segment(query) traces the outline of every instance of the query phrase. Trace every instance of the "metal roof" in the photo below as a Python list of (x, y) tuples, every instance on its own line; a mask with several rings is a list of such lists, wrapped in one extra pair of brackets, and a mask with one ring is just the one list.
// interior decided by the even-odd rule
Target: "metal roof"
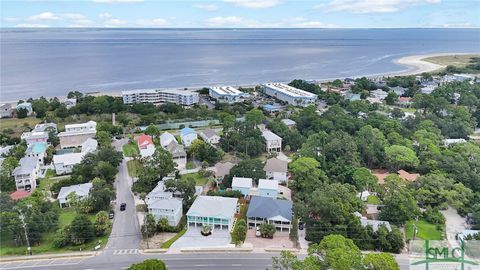
[(292, 221), (292, 209), (293, 205), (292, 201), (288, 200), (274, 199), (275, 198), (257, 196), (253, 196), (250, 202), (249, 207), (247, 213), (247, 217), (256, 217), (270, 219), (285, 220)]

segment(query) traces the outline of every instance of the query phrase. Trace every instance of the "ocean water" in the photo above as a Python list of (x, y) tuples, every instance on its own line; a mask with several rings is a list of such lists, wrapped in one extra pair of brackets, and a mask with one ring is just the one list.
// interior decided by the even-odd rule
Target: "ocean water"
[(419, 54), (459, 52), (480, 53), (480, 29), (7, 29), (0, 29), (0, 100), (7, 101), (43, 96), (64, 96), (70, 90), (107, 92), (146, 88), (195, 87), (223, 84), (251, 84), (274, 81), (288, 81), (295, 78), (310, 79), (323, 79), (385, 73), (406, 70), (406, 67), (395, 64), (394, 60), (404, 56)]

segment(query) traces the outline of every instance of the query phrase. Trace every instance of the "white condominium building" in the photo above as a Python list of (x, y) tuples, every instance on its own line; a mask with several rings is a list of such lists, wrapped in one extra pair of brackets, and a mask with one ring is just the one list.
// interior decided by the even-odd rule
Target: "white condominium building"
[(232, 104), (230, 103), (241, 102), (246, 97), (248, 97), (248, 94), (241, 91), (233, 87), (229, 86), (221, 86), (217, 87), (213, 87), (209, 88), (209, 96), (217, 100), (218, 102), (227, 103)]
[(262, 85), (264, 93), (267, 95), (274, 97), (279, 100), (283, 101), (291, 105), (305, 107), (315, 103), (317, 99), (317, 95), (311, 93), (306, 91), (295, 88), (285, 84), (279, 83), (267, 83)]
[(122, 91), (123, 100), (124, 104), (145, 103), (152, 103), (156, 105), (169, 102), (172, 103), (189, 106), (198, 103), (199, 99), (199, 96), (197, 92), (187, 90), (167, 89), (163, 90), (157, 89), (145, 89), (143, 90), (138, 90)]

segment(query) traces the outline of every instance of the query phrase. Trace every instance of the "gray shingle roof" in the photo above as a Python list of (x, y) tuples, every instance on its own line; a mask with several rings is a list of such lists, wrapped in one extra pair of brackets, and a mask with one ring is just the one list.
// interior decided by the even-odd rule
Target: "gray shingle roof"
[(269, 219), (280, 216), (287, 220), (292, 221), (292, 208), (293, 204), (292, 201), (287, 200), (283, 200), (266, 197), (257, 196), (253, 196), (250, 202), (249, 207), (247, 213), (247, 217), (256, 217)]
[(199, 132), (202, 134), (207, 138), (212, 138), (214, 136), (218, 136), (218, 135), (214, 130), (210, 129), (206, 129)]
[(266, 163), (263, 169), (267, 172), (287, 172), (288, 168), (288, 162), (277, 158), (271, 158), (266, 161)]
[(30, 174), (32, 171), (37, 165), (38, 159), (35, 157), (22, 157), (19, 162), (19, 166), (15, 168), (15, 169), (12, 174), (15, 175)]
[(77, 196), (87, 196), (89, 193), (93, 185), (92, 183), (85, 183), (83, 184), (74, 185), (70, 186), (66, 186), (61, 188), (57, 197), (57, 199), (63, 198), (67, 198), (67, 197), (70, 193), (75, 192)]
[(159, 199), (147, 202), (148, 204), (148, 209), (159, 209), (176, 210), (180, 208), (182, 208), (182, 202), (180, 199), (172, 198), (170, 199)]
[(385, 227), (390, 231), (391, 231), (391, 227), (389, 222), (387, 221), (371, 220), (361, 219), (361, 224), (363, 227), (370, 226), (372, 227), (373, 231), (377, 231), (381, 225), (387, 226)]

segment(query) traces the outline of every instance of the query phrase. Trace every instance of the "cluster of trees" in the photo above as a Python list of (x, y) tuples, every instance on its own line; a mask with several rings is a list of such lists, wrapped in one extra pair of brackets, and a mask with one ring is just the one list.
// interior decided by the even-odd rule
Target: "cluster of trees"
[(107, 211), (99, 211), (96, 215), (93, 223), (88, 216), (84, 214), (77, 214), (70, 224), (63, 228), (59, 230), (56, 234), (53, 244), (55, 247), (60, 248), (69, 245), (80, 245), (86, 243), (90, 241), (95, 237), (102, 236), (106, 234), (110, 228), (110, 223)]
[(442, 73), (443, 74), (459, 74), (464, 73), (471, 74), (471, 73), (475, 74), (480, 72), (480, 57), (472, 57), (469, 62), (465, 67), (457, 67), (452, 65), (448, 65)]
[(52, 185), (51, 190), (54, 193), (58, 193), (61, 187), (71, 185), (79, 184), (88, 182), (97, 177), (104, 180), (108, 185), (112, 185), (115, 179), (117, 172), (117, 167), (123, 159), (123, 156), (121, 152), (117, 151), (110, 145), (103, 145), (105, 146), (100, 146), (96, 152), (85, 155), (80, 163), (73, 167), (71, 176), (69, 178), (58, 181)]
[(245, 122), (235, 122), (235, 118), (231, 115), (223, 114), (221, 120), (223, 127), (223, 133), (220, 140), (220, 147), (226, 152), (234, 152), (249, 157), (257, 157), (265, 150), (265, 142), (262, 136), (262, 133), (257, 126), (265, 120), (265, 117), (261, 111), (257, 109), (252, 109), (245, 114)]
[[(242, 103), (230, 105), (222, 104), (218, 104), (214, 110), (210, 110), (207, 106), (198, 105), (194, 105), (187, 108), (173, 103), (167, 103), (157, 106), (150, 104), (135, 104), (129, 105), (123, 104), (122, 97), (105, 96), (94, 96), (84, 95), (78, 91), (70, 91), (67, 97), (77, 99), (77, 104), (69, 109), (57, 98), (47, 99), (43, 97), (35, 99), (30, 98), (27, 101), (32, 103), (33, 110), (37, 118), (54, 120), (56, 118), (63, 119), (80, 115), (89, 115), (87, 116), (116, 113), (116, 120), (125, 127), (134, 127), (138, 125), (148, 125), (153, 123), (158, 124), (173, 119), (188, 119), (192, 120), (201, 119), (209, 119), (218, 118), (219, 113), (228, 113), (236, 116), (240, 116), (253, 107), (248, 103)], [(21, 118), (27, 117), (27, 111), (18, 110), (17, 115)]]
[(210, 144), (203, 141), (204, 140), (196, 139), (198, 140), (194, 140), (190, 146), (189, 151), (190, 156), (203, 162), (207, 162), (209, 165), (213, 165), (217, 162), (221, 160), (224, 154), (223, 150), (218, 148), (218, 149)]
[(363, 255), (353, 241), (340, 235), (329, 235), (323, 239), (320, 243), (311, 245), (308, 250), (308, 255), (302, 260), (298, 259), (292, 252), (283, 251), (279, 257), (274, 257), (272, 267), (277, 270), (284, 269), (298, 270), (309, 269), (322, 269), (343, 270), (347, 269), (354, 270), (399, 270), (400, 268), (393, 255), (386, 253), (371, 253)]
[[(296, 79), (289, 83), (290, 86), (310, 92), (318, 95), (319, 98), (326, 101), (327, 104), (332, 105), (330, 104), (335, 104), (341, 101), (342, 99), (341, 95), (337, 93), (333, 93), (324, 91), (323, 92), (321, 88), (318, 84), (308, 83), (309, 82), (302, 80)], [(337, 80), (332, 86), (338, 87), (339, 83)]]
[(144, 223), (141, 227), (141, 231), (144, 238), (148, 238), (154, 236), (156, 233), (161, 232), (166, 232), (177, 233), (181, 231), (185, 226), (186, 222), (185, 218), (182, 218), (177, 226), (171, 226), (168, 224), (168, 220), (164, 218), (158, 220), (158, 222), (157, 222), (152, 214), (148, 213), (147, 213), (145, 217)]
[(157, 147), (153, 155), (142, 164), (142, 174), (140, 174), (137, 181), (133, 185), (132, 189), (134, 192), (143, 193), (141, 192), (147, 193), (151, 191), (157, 184), (162, 179), (175, 171), (175, 165), (172, 154), (166, 150), (161, 147)]
[(229, 174), (225, 176), (221, 184), (225, 188), (231, 187), (233, 177), (243, 177), (252, 178), (256, 185), (258, 184), (258, 180), (266, 178), (265, 172), (263, 169), (264, 165), (262, 161), (258, 159), (251, 159), (247, 158), (247, 159), (242, 160), (231, 169)]
[(17, 245), (26, 245), (27, 244), (24, 232), (23, 222), (25, 223), (29, 240), (31, 245), (36, 245), (40, 243), (45, 232), (54, 232), (58, 226), (58, 219), (59, 215), (58, 211), (58, 207), (55, 207), (54, 202), (44, 200), (41, 192), (35, 191), (30, 197), (16, 202), (12, 201), (7, 193), (2, 192), (0, 195), (0, 231), (3, 238), (11, 241)]
[[(307, 239), (318, 242), (326, 236), (332, 234), (340, 234), (352, 238), (359, 247), (367, 249), (373, 248), (397, 252), (403, 247), (401, 235), (395, 225), (390, 233), (380, 230), (373, 234), (370, 229), (361, 227), (353, 215), (355, 211), (363, 212), (364, 205), (355, 195), (366, 190), (375, 191), (384, 205), (379, 218), (400, 226), (420, 216), (436, 225), (444, 222), (438, 210), (452, 204), (462, 215), (468, 213), (480, 214), (479, 174), (480, 146), (470, 142), (444, 147), (443, 138), (467, 138), (479, 121), (475, 116), (479, 106), (478, 102), (467, 103), (468, 96), (475, 101), (479, 94), (479, 86), (466, 83), (452, 83), (440, 87), (429, 96), (419, 94), (414, 96), (415, 118), (392, 118), (375, 110), (379, 109), (362, 100), (351, 102), (340, 102), (329, 107), (327, 111), (319, 116), (314, 107), (309, 107), (293, 113), (290, 118), (297, 122), (298, 131), (307, 139), (299, 149), (297, 158), (289, 165), (294, 181), (292, 185), (295, 193), (295, 212), (305, 223), (307, 230)], [(416, 87), (417, 83), (414, 77), (396, 77), (388, 79), (389, 86)], [(420, 173), (423, 177), (412, 183), (399, 178), (395, 173), (400, 169)], [(394, 173), (386, 179), (384, 186), (378, 186), (376, 177), (371, 174), (371, 169), (386, 169)], [(358, 86), (364, 89), (374, 89), (368, 81), (361, 80)], [(311, 90), (317, 87), (303, 82), (298, 87)], [(375, 245), (362, 245), (356, 238), (370, 241)], [(420, 214), (419, 205), (428, 209), (424, 215)], [(400, 243), (389, 246), (381, 243)], [(363, 112), (365, 116), (359, 117), (358, 112)], [(436, 105), (435, 100), (443, 100)]]

